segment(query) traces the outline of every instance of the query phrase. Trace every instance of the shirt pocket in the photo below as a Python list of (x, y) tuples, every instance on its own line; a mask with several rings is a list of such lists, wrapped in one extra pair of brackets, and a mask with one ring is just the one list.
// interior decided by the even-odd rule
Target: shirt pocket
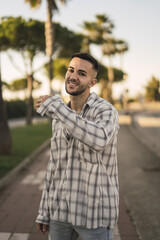
[(83, 162), (83, 161), (86, 162), (93, 164), (98, 164), (99, 162), (99, 153), (97, 153), (97, 152), (86, 145), (82, 143), (79, 140), (78, 145), (78, 152), (80, 157), (79, 160)]

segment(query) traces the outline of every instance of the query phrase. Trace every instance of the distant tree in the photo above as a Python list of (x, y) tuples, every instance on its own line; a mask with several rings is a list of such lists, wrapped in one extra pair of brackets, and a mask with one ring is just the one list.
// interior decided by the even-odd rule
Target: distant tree
[[(69, 63), (70, 61), (70, 57), (66, 58), (59, 58), (55, 59), (55, 75), (60, 78), (63, 78), (64, 80), (64, 76), (68, 68)], [(99, 64), (99, 68), (98, 77), (97, 75), (98, 80), (101, 79), (108, 79), (108, 69), (103, 64)], [(124, 72), (116, 68), (113, 68), (115, 77), (115, 82), (118, 82), (122, 80), (124, 76)]]
[(148, 100), (153, 101), (160, 101), (160, 79), (157, 78), (153, 76), (152, 77), (149, 81), (145, 88), (145, 96)]
[[(96, 16), (96, 20), (91, 22), (89, 22), (85, 21), (83, 25), (84, 33), (84, 35), (83, 48), (87, 50), (87, 46), (85, 45), (88, 45), (88, 51), (90, 51), (89, 46), (89, 44), (95, 44), (100, 46), (102, 54), (102, 56), (107, 56), (109, 60), (108, 73), (108, 81), (107, 85), (108, 91), (107, 96), (108, 94), (108, 100), (113, 103), (112, 94), (112, 85), (115, 80), (114, 72), (112, 64), (112, 57), (118, 54), (123, 55), (121, 54), (128, 50), (128, 48), (127, 43), (126, 43), (122, 40), (115, 39), (113, 36), (113, 31), (114, 25), (107, 15), (103, 14), (97, 14)], [(124, 78), (120, 79), (123, 80), (123, 79)]]
[[(100, 92), (101, 97), (106, 98), (107, 98), (108, 101), (108, 98), (109, 94), (110, 94), (108, 86), (109, 79), (108, 78), (109, 74), (108, 73), (108, 69), (109, 71), (108, 67), (104, 66), (103, 64), (99, 64), (99, 70), (97, 78), (101, 84), (100, 83), (101, 87), (101, 94)], [(121, 70), (116, 68), (113, 68), (114, 82), (114, 83), (119, 82), (123, 80), (124, 80), (124, 76), (126, 76), (128, 75)]]
[[(2, 17), (0, 25), (0, 41), (3, 43), (2, 46), (5, 47), (5, 50), (12, 49), (18, 52), (21, 56), (25, 66), (25, 70), (21, 69), (19, 64), (17, 64), (14, 60), (13, 54), (7, 51), (9, 57), (12, 62), (13, 66), (22, 74), (23, 78), (27, 78), (28, 94), (28, 107), (27, 116), (26, 120), (29, 125), (32, 121), (33, 103), (33, 99), (32, 94), (34, 82), (35, 82), (34, 77), (35, 72), (45, 66), (45, 63), (37, 69), (34, 69), (33, 64), (36, 58), (40, 54), (44, 54), (45, 52), (44, 23), (39, 21), (30, 19), (28, 22), (20, 17), (16, 18), (10, 17)], [(54, 23), (55, 32), (54, 47), (54, 51), (55, 57), (60, 57), (64, 58), (70, 56), (74, 53), (79, 51), (81, 47), (82, 36), (79, 34), (77, 34), (65, 27), (63, 27), (58, 23)], [(9, 41), (4, 41), (5, 37)], [(50, 65), (47, 64), (49, 70)]]
[[(34, 79), (34, 74), (37, 70), (33, 70), (33, 63), (36, 56), (40, 53), (45, 52), (44, 26), (44, 23), (39, 21), (34, 20), (30, 19), (28, 22), (20, 17), (15, 18), (11, 17), (3, 17), (1, 20), (0, 29), (0, 33), (2, 37), (6, 37), (9, 40), (7, 45), (6, 46), (6, 50), (11, 49), (17, 51), (21, 56), (25, 67), (25, 71), (20, 68), (20, 65), (15, 62), (13, 56), (8, 52), (10, 59), (11, 60), (14, 67), (26, 78), (27, 78), (28, 94), (28, 107), (26, 119), (27, 124), (31, 124), (32, 123), (33, 101), (33, 97), (32, 95)], [(41, 39), (41, 41), (38, 40)]]
[[(66, 0), (46, 0), (47, 2), (47, 20), (45, 23), (45, 35), (46, 49), (46, 53), (49, 57), (49, 69), (50, 87), (50, 92), (51, 90), (51, 82), (53, 78), (53, 62), (54, 44), (54, 37), (55, 39), (54, 32), (54, 25), (52, 21), (52, 19), (54, 12), (58, 10), (57, 3), (58, 2), (64, 3), (64, 4), (68, 1)], [(29, 3), (31, 7), (32, 8), (36, 8), (40, 6), (42, 2), (42, 0), (25, 0), (25, 2)]]
[[(56, 56), (53, 63), (54, 71), (54, 76), (57, 77), (65, 79), (64, 78), (65, 74), (68, 67), (68, 65), (70, 61), (70, 57), (76, 52), (80, 52), (82, 44), (83, 39), (83, 35), (81, 34), (76, 33), (70, 30), (66, 27), (62, 27), (59, 23), (55, 23), (57, 24), (54, 24), (55, 38), (54, 49), (55, 47), (55, 56)], [(49, 71), (49, 64), (46, 64), (46, 69), (45, 74), (48, 75)]]
[(63, 27), (58, 23), (57, 23), (53, 25), (55, 25), (55, 41), (54, 45), (55, 53), (56, 57), (61, 58), (69, 58), (75, 53), (80, 51), (81, 49), (83, 39), (83, 35), (70, 30), (66, 27), (63, 26)]
[[(13, 80), (9, 85), (8, 83), (6, 87), (11, 91), (17, 91), (26, 90), (28, 85), (28, 83), (27, 78), (19, 78), (21, 79), (17, 79)], [(33, 89), (36, 89), (40, 87), (41, 86), (41, 82), (35, 79), (34, 80), (33, 85)]]
[[(8, 154), (11, 152), (12, 148), (12, 140), (9, 128), (7, 119), (6, 110), (3, 98), (2, 89), (1, 69), (1, 58), (0, 60), (0, 155), (4, 154)], [(0, 28), (0, 58), (1, 56), (1, 51), (5, 51), (7, 47), (6, 45), (8, 45), (9, 39), (1, 34), (1, 25)]]

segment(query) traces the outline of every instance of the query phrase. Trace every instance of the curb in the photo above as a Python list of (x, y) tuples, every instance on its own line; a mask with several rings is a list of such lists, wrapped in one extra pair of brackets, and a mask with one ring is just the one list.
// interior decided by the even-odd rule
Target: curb
[(30, 163), (35, 159), (35, 157), (48, 147), (50, 144), (50, 139), (48, 139), (28, 156), (17, 166), (12, 170), (5, 176), (1, 179), (0, 180), (0, 190), (6, 186), (13, 181), (18, 173)]

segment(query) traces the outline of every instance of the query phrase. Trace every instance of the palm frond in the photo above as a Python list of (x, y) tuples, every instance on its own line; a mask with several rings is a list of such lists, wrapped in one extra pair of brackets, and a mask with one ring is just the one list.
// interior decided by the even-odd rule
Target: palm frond
[(36, 8), (40, 6), (41, 4), (41, 0), (25, 0), (25, 2), (30, 4), (31, 8)]

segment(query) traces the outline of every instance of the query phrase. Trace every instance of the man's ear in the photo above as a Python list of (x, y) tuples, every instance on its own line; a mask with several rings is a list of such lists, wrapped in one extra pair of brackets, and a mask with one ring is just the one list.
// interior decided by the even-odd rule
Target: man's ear
[(97, 82), (97, 79), (92, 79), (90, 85), (89, 83), (89, 87), (93, 87)]

